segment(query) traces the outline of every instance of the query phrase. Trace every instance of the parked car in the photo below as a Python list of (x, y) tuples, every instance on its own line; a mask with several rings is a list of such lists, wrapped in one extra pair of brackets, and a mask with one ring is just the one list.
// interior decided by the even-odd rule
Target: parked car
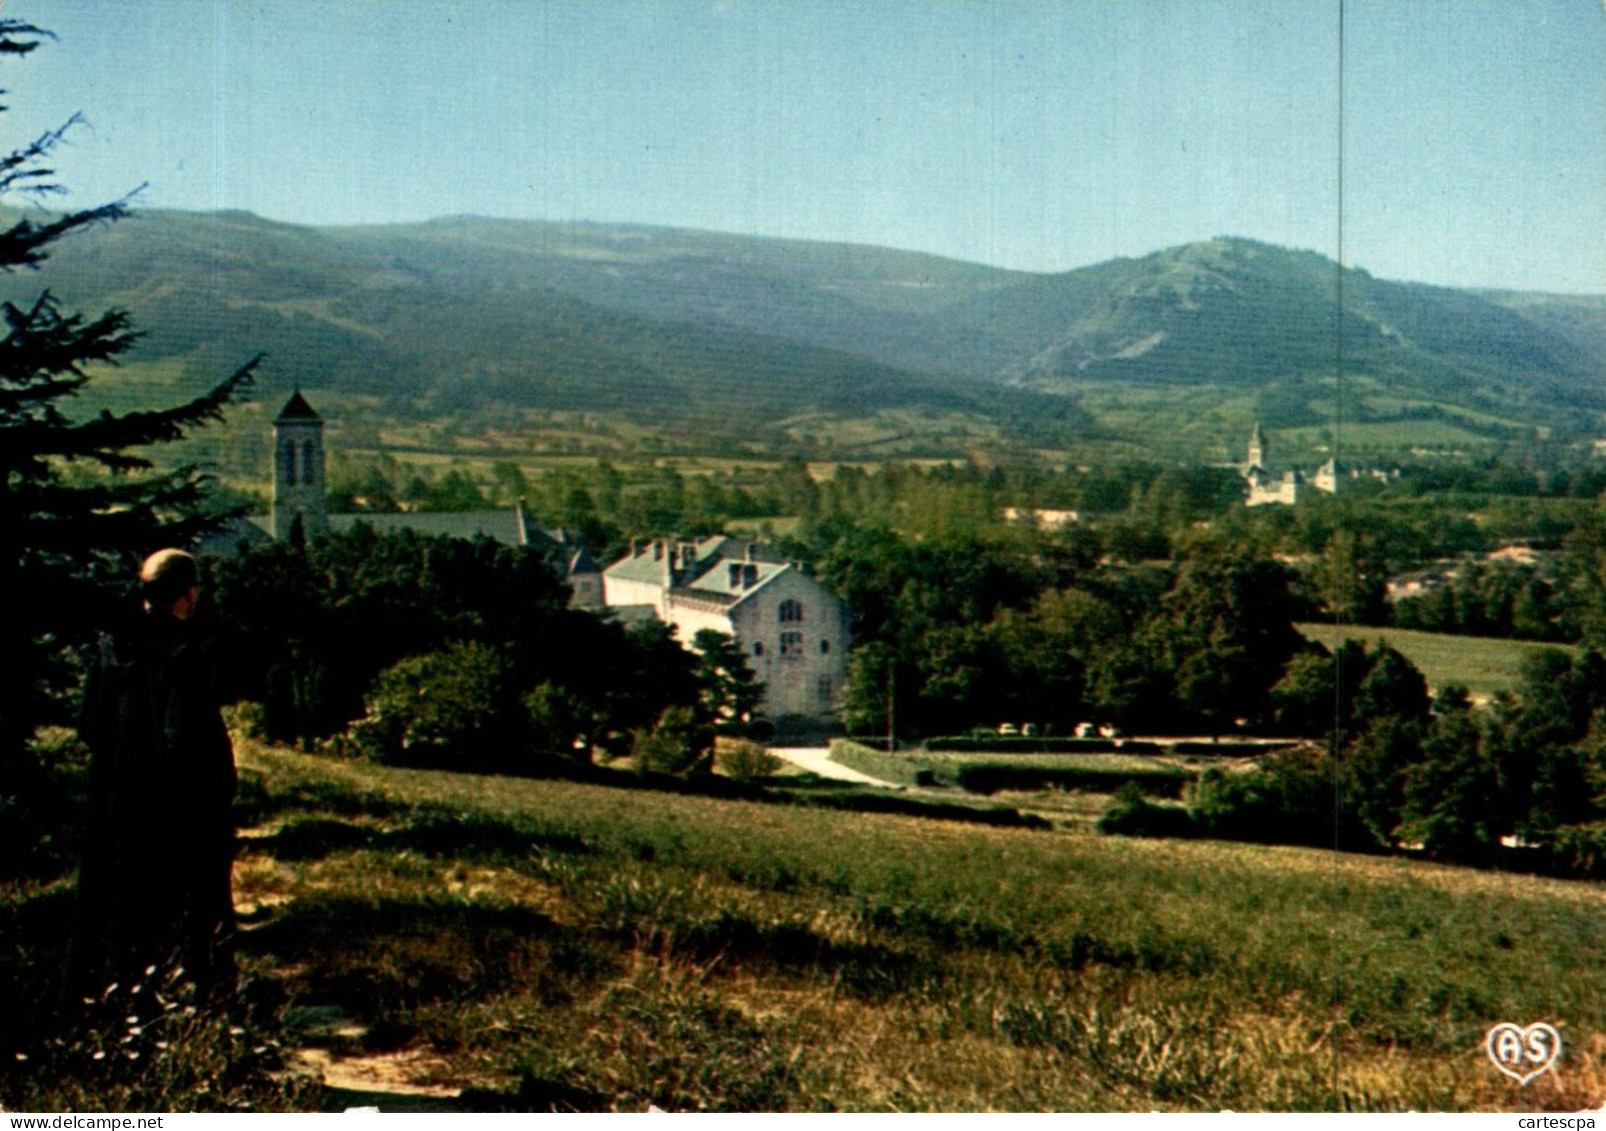
[(1001, 737), (1010, 737), (1019, 736), (1020, 730), (1015, 724), (1006, 722), (999, 725), (997, 729), (997, 734)]

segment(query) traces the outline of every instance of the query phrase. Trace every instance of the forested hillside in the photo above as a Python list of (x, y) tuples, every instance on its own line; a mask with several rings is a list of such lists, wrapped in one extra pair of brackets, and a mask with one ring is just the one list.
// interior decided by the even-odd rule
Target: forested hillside
[[(1209, 411), (1236, 422), (1257, 414), (1275, 427), (1322, 426), (1338, 416), (1334, 376), (1343, 374), (1346, 419), (1355, 422), (1446, 420), (1455, 428), (1510, 433), (1536, 425), (1589, 430), (1606, 401), (1606, 304), (1585, 296), (1493, 295), (1378, 280), (1317, 255), (1234, 239), (1213, 240), (1059, 274), (1029, 275), (900, 251), (639, 227), (454, 218), (409, 225), (321, 229), (278, 223), (241, 213), (148, 213), (72, 240), (41, 273), (4, 280), (3, 295), (22, 302), (44, 284), (87, 308), (118, 306), (134, 313), (145, 331), (129, 384), (188, 385), (248, 347), (266, 351), (275, 374), (330, 397), (359, 397), (395, 418), (460, 419), (478, 412), (575, 411), (748, 433), (809, 413), (838, 420), (908, 409), (956, 416), (1055, 445), (1103, 433), (1136, 442), (1166, 421), (1154, 391), (1186, 391), (1192, 420)], [(1143, 429), (1124, 414), (1141, 402)]]

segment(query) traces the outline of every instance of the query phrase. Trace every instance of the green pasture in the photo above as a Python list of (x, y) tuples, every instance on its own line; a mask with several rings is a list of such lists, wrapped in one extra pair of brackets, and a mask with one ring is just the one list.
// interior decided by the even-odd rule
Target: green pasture
[[(1118, 838), (577, 783), (396, 770), (248, 745), (242, 747), (244, 847), (234, 874), (245, 976), (259, 1005), (241, 1039), (333, 1082), (270, 1093), (281, 1107), (416, 1106), (396, 1088), (435, 1089), (431, 1110), (1171, 1110), (1581, 1110), (1606, 1103), (1606, 969), (1595, 958), (1606, 893), (1600, 886), (1294, 848)], [(23, 931), (4, 959), (13, 996), (49, 982), (51, 925), (68, 907), (60, 882), (0, 888), (0, 916)], [(1521, 1089), (1492, 1069), (1479, 1048), (1487, 1027), (1507, 1018), (1551, 1020), (1569, 1049), (1558, 1072)], [(64, 1102), (34, 1061), (25, 1077), (37, 1103)], [(195, 1053), (181, 1042), (138, 1077), (156, 1088), (156, 1068)]]
[(1423, 674), (1433, 691), (1453, 683), (1465, 686), (1475, 699), (1486, 699), (1498, 691), (1512, 689), (1518, 684), (1524, 658), (1536, 650), (1549, 647), (1572, 651), (1571, 646), (1364, 626), (1338, 626), (1308, 623), (1296, 626), (1307, 638), (1332, 648), (1345, 639), (1354, 639), (1371, 648), (1383, 639), (1407, 657)]

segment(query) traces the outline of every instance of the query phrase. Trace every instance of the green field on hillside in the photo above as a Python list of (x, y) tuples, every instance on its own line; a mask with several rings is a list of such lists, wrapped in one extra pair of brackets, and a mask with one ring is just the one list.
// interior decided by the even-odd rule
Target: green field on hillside
[[(1603, 887), (1292, 848), (1130, 839), (762, 804), (583, 784), (393, 770), (248, 746), (242, 752), (246, 842), (235, 873), (246, 975), (288, 1009), (281, 1033), (292, 1063), (318, 1066), (339, 1092), (308, 1087), (296, 1099), (307, 1106), (422, 1103), (363, 1095), (381, 1082), (462, 1095), (427, 1102), (465, 1109), (1066, 1110), (1586, 1109), (1606, 1103), (1606, 970), (1594, 955), (1606, 898)], [(1558, 1073), (1520, 1089), (1484, 1060), (1480, 1044), (1489, 1025), (1510, 1018), (1557, 1023), (1569, 1049)], [(59, 888), (6, 888), (0, 911), (13, 926), (60, 902)], [(15, 936), (43, 971), (38, 931)]]
[(1570, 646), (1515, 640), (1467, 636), (1365, 626), (1340, 626), (1306, 623), (1297, 626), (1306, 637), (1331, 648), (1344, 639), (1358, 640), (1370, 647), (1382, 639), (1401, 652), (1422, 672), (1430, 687), (1435, 690), (1453, 683), (1464, 685), (1475, 699), (1485, 699), (1501, 689), (1514, 689), (1519, 679), (1524, 658), (1536, 650), (1549, 647), (1572, 651)]

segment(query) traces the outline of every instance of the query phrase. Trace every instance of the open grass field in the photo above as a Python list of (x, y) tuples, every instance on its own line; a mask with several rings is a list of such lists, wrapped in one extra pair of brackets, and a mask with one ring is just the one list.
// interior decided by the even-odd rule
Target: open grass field
[[(245, 972), (288, 1002), (286, 1043), (342, 1090), (304, 1089), (298, 1103), (336, 1107), (382, 1085), (436, 1096), (427, 1102), (471, 1109), (1078, 1110), (1578, 1109), (1606, 1104), (1606, 972), (1596, 949), (1606, 906), (1603, 887), (1289, 848), (1119, 838), (774, 805), (581, 784), (392, 770), (246, 745), (241, 751), (248, 838), (235, 870)], [(1559, 1026), (1568, 1048), (1559, 1072), (1520, 1090), (1486, 1062), (1479, 1044), (1492, 1023), (1544, 1019)], [(7, 890), (1, 911), (14, 922), (59, 894), (39, 887)]]
[(1465, 686), (1476, 700), (1485, 700), (1499, 690), (1514, 689), (1519, 679), (1524, 658), (1533, 651), (1549, 647), (1571, 651), (1570, 646), (1365, 626), (1338, 626), (1307, 623), (1296, 626), (1306, 637), (1332, 648), (1344, 639), (1358, 640), (1370, 647), (1383, 639), (1403, 654), (1423, 673), (1431, 689), (1436, 690), (1454, 682)]

